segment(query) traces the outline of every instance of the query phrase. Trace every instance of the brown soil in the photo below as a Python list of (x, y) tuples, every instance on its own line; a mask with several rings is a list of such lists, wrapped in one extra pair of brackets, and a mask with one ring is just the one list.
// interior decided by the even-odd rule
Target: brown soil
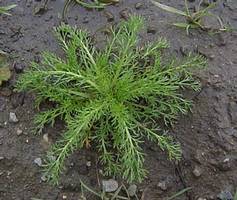
[[(200, 93), (187, 95), (195, 102), (191, 113), (185, 116), (180, 116), (180, 119), (171, 131), (178, 141), (182, 144), (183, 158), (181, 162), (177, 164), (169, 162), (166, 155), (157, 146), (147, 143), (144, 147), (146, 154), (146, 167), (150, 174), (143, 183), (138, 185), (139, 195), (143, 195), (143, 200), (155, 200), (164, 199), (185, 188), (190, 187), (193, 188), (179, 199), (191, 200), (200, 198), (207, 199), (217, 199), (217, 195), (222, 191), (230, 191), (233, 195), (237, 188), (237, 86), (237, 32), (229, 32), (211, 35), (206, 32), (197, 30), (191, 31), (191, 35), (186, 35), (185, 30), (180, 30), (168, 24), (177, 20), (176, 16), (160, 10), (154, 6), (147, 0), (121, 0), (120, 4), (113, 6), (109, 6), (100, 11), (92, 10), (87, 10), (79, 6), (70, 6), (67, 15), (67, 22), (80, 28), (85, 28), (91, 31), (99, 43), (103, 32), (109, 24), (113, 24), (127, 17), (129, 13), (142, 15), (146, 18), (148, 29), (140, 36), (145, 40), (154, 40), (158, 37), (165, 37), (171, 42), (171, 50), (177, 57), (181, 57), (188, 52), (199, 52), (208, 58), (210, 67), (195, 74), (203, 82), (203, 88)], [(53, 187), (41, 180), (41, 169), (34, 163), (34, 159), (38, 157), (43, 158), (48, 147), (44, 140), (42, 135), (35, 136), (31, 134), (32, 120), (37, 111), (34, 107), (33, 103), (34, 97), (30, 94), (17, 93), (13, 91), (15, 81), (20, 74), (16, 73), (29, 66), (30, 61), (40, 59), (40, 53), (45, 50), (54, 51), (59, 51), (59, 47), (52, 34), (52, 27), (60, 24), (64, 0), (49, 0), (47, 11), (33, 15), (34, 8), (42, 4), (40, 0), (9, 0), (0, 2), (0, 6), (13, 3), (19, 4), (12, 12), (12, 16), (0, 16), (0, 49), (10, 54), (12, 66), (12, 79), (0, 88), (0, 158), (0, 200), (29, 200), (34, 197), (44, 200), (61, 200), (65, 194), (68, 200), (78, 200), (80, 195), (80, 187), (79, 180), (81, 179), (91, 187), (98, 188), (98, 172), (96, 152), (87, 150), (78, 151), (67, 161), (65, 173), (59, 186)], [(214, 12), (220, 16), (226, 24), (230, 23), (232, 27), (237, 27), (237, 4), (236, 0), (229, 1), (223, 0), (218, 5)], [(59, 121), (54, 128), (45, 128), (44, 133), (49, 133), (49, 139), (54, 140), (64, 127)], [(183, 1), (177, 0), (161, 1), (179, 8), (183, 8)], [(9, 123), (9, 112), (15, 112), (19, 120), (19, 123)], [(161, 190), (158, 184), (165, 180), (168, 187), (165, 191)], [(194, 174), (194, 168), (201, 172), (200, 176)], [(87, 161), (91, 161), (91, 167), (86, 166)], [(215, 22), (210, 21), (212, 27), (216, 26)], [(19, 136), (19, 129), (23, 131)], [(93, 196), (87, 199), (95, 199)]]

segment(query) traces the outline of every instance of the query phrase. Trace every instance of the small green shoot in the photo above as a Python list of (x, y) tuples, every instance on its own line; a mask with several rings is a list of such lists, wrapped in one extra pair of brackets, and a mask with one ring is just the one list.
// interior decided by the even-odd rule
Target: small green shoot
[(91, 9), (101, 9), (105, 8), (105, 6), (112, 4), (117, 3), (120, 1), (118, 0), (94, 0), (91, 2), (89, 2), (89, 3), (83, 0), (66, 0), (65, 3), (63, 10), (62, 18), (64, 19), (66, 15), (67, 10), (69, 5), (74, 2), (75, 3), (76, 3), (86, 8)]
[(186, 188), (178, 192), (172, 196), (166, 199), (168, 200), (172, 200), (182, 195), (186, 192), (192, 189), (192, 187), (187, 187), (189, 188)]
[(236, 192), (234, 196), (234, 200), (237, 200), (237, 189)]
[(91, 3), (87, 3), (83, 0), (73, 0), (77, 3), (86, 8), (96, 8), (98, 9), (103, 8), (107, 5), (115, 3), (117, 3), (120, 1), (118, 0), (93, 0), (95, 1)]
[(0, 14), (11, 15), (8, 11), (9, 11), (17, 6), (16, 4), (12, 4), (12, 5), (1, 7), (0, 8)]
[(202, 9), (201, 10), (201, 6), (202, 0), (200, 0), (199, 4), (195, 12), (192, 12), (189, 7), (188, 4), (187, 0), (185, 0), (185, 11), (179, 10), (175, 8), (162, 4), (154, 0), (151, 0), (152, 3), (156, 6), (168, 12), (179, 15), (183, 16), (186, 18), (186, 22), (181, 22), (173, 23), (173, 25), (180, 28), (184, 28), (186, 30), (187, 34), (189, 34), (189, 30), (192, 29), (199, 28), (203, 30), (209, 30), (210, 28), (205, 26), (203, 23), (203, 18), (206, 17), (215, 17), (220, 25), (220, 29), (219, 27), (218, 31), (227, 31), (227, 28), (224, 26), (222, 21), (219, 16), (216, 15), (208, 11), (211, 9), (215, 7), (216, 5), (216, 3), (210, 3), (206, 8)]
[(165, 39), (160, 39), (156, 42), (146, 44), (142, 47), (138, 47), (138, 34), (144, 23), (141, 17), (134, 16), (127, 21), (121, 23), (111, 30), (111, 36), (107, 38), (107, 43), (104, 48), (99, 50), (95, 48), (88, 33), (66, 25), (59, 26), (55, 32), (65, 53), (65, 58), (60, 58), (56, 54), (48, 52), (43, 53), (41, 64), (33, 63), (32, 68), (22, 75), (16, 86), (18, 91), (30, 91), (36, 93), (36, 101), (38, 105), (45, 100), (56, 103), (54, 107), (37, 115), (35, 119), (36, 126), (41, 132), (46, 124), (54, 124), (55, 119), (59, 117), (65, 121), (67, 128), (61, 139), (52, 146), (44, 170), (52, 182), (57, 184), (59, 180), (59, 175), (63, 172), (65, 159), (75, 150), (92, 145), (96, 145), (101, 163), (104, 167), (104, 174), (110, 176), (119, 176), (130, 182), (143, 180), (147, 173), (144, 167), (145, 155), (142, 148), (146, 138), (158, 144), (162, 150), (166, 150), (170, 159), (180, 160), (181, 156), (181, 148), (166, 131), (160, 129), (157, 123), (157, 119), (162, 119), (167, 125), (173, 122), (180, 113), (185, 114), (190, 108), (191, 102), (183, 97), (180, 92), (187, 87), (195, 91), (200, 90), (200, 83), (192, 77), (191, 69), (205, 66), (206, 61), (203, 57), (190, 55), (181, 61), (163, 58), (163, 50), (169, 46)]
[(102, 3), (97, 0), (93, 0), (95, 1), (91, 3), (88, 3), (83, 0), (70, 0), (73, 1), (86, 8), (91, 8), (100, 9), (105, 7), (107, 5), (103, 3)]

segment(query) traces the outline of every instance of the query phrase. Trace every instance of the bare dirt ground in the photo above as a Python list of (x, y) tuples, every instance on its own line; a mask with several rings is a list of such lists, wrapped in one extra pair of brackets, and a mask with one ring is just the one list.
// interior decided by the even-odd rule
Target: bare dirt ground
[[(99, 45), (106, 27), (127, 18), (129, 14), (138, 14), (145, 17), (147, 28), (141, 35), (141, 39), (153, 41), (158, 37), (166, 37), (171, 43), (171, 51), (175, 56), (180, 57), (189, 52), (199, 53), (207, 57), (209, 64), (208, 68), (196, 73), (203, 85), (202, 91), (197, 94), (187, 94), (194, 102), (192, 112), (185, 116), (180, 116), (180, 119), (175, 126), (171, 128), (171, 132), (182, 145), (183, 153), (182, 161), (177, 164), (168, 161), (166, 154), (153, 144), (147, 143), (144, 147), (146, 154), (146, 167), (150, 174), (142, 184), (138, 184), (138, 196), (143, 195), (143, 200), (155, 200), (164, 199), (184, 188), (191, 187), (193, 188), (179, 199), (191, 200), (198, 199), (216, 199), (221, 192), (226, 195), (228, 200), (232, 200), (230, 193), (234, 194), (237, 189), (237, 58), (237, 35), (236, 31), (211, 35), (203, 31), (193, 30), (189, 36), (183, 31), (168, 24), (177, 20), (177, 16), (165, 12), (155, 7), (147, 0), (122, 0), (119, 4), (107, 7), (102, 11), (88, 10), (77, 5), (68, 7), (66, 23), (90, 30)], [(99, 188), (98, 179), (103, 178), (98, 175), (97, 156), (96, 152), (92, 150), (84, 150), (76, 152), (68, 159), (65, 172), (59, 186), (55, 187), (43, 181), (41, 169), (33, 162), (37, 158), (43, 158), (49, 144), (43, 139), (43, 135), (34, 136), (31, 132), (33, 117), (38, 112), (34, 107), (34, 98), (32, 94), (14, 93), (14, 84), (17, 78), (24, 69), (30, 66), (30, 61), (39, 61), (41, 52), (45, 50), (60, 52), (59, 47), (53, 36), (53, 27), (59, 25), (62, 20), (61, 16), (64, 4), (64, 0), (49, 0), (46, 11), (37, 12), (37, 8), (44, 2), (40, 0), (9, 0), (0, 2), (0, 6), (13, 3), (19, 4), (12, 12), (12, 16), (0, 16), (0, 49), (8, 53), (11, 57), (12, 75), (11, 80), (0, 87), (0, 200), (30, 200), (35, 197), (44, 200), (62, 200), (66, 195), (68, 200), (78, 200), (80, 195), (80, 178), (91, 187)], [(214, 12), (233, 27), (237, 28), (237, 0), (222, 0)], [(63, 122), (57, 122), (54, 128), (48, 127), (43, 131), (49, 135), (50, 142), (56, 139), (63, 128)], [(160, 2), (183, 9), (183, 1), (177, 0), (164, 0)], [(9, 112), (14, 112), (19, 120), (16, 124), (9, 122)], [(193, 0), (191, 7), (198, 3)], [(210, 21), (211, 25), (216, 26), (215, 22)], [(91, 166), (86, 164), (91, 161)], [(93, 196), (87, 199), (95, 199)]]

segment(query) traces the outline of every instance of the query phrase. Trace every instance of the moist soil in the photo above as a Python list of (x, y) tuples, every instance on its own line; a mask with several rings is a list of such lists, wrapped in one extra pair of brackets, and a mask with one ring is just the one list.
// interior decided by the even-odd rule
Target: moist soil
[[(209, 63), (208, 67), (195, 73), (196, 77), (202, 81), (202, 91), (186, 95), (193, 100), (193, 107), (191, 112), (184, 116), (180, 116), (176, 124), (169, 128), (170, 133), (181, 143), (183, 153), (182, 160), (178, 163), (174, 163), (168, 160), (166, 153), (162, 152), (156, 145), (149, 143), (144, 144), (144, 150), (146, 154), (145, 166), (149, 173), (147, 177), (141, 184), (137, 183), (138, 189), (137, 193), (140, 200), (153, 200), (166, 199), (184, 188), (193, 187), (177, 199), (191, 200), (198, 199), (217, 199), (221, 192), (231, 200), (237, 189), (237, 55), (237, 33), (233, 31), (212, 34), (199, 30), (192, 30), (188, 36), (185, 31), (169, 25), (173, 22), (184, 19), (161, 10), (153, 5), (147, 0), (121, 0), (119, 4), (108, 6), (102, 10), (89, 10), (77, 5), (71, 4), (63, 18), (62, 14), (64, 5), (64, 0), (49, 0), (44, 10), (44, 1), (38, 0), (9, 0), (0, 2), (0, 6), (14, 3), (19, 5), (11, 11), (12, 16), (0, 16), (0, 49), (9, 54), (12, 74), (11, 79), (0, 87), (0, 200), (30, 200), (35, 198), (42, 200), (59, 200), (63, 199), (78, 200), (81, 194), (80, 179), (92, 188), (97, 189), (101, 188), (101, 180), (106, 178), (101, 176), (97, 152), (92, 149), (77, 150), (66, 162), (66, 168), (58, 186), (53, 186), (43, 180), (41, 168), (33, 161), (37, 158), (43, 158), (51, 143), (55, 141), (63, 131), (64, 127), (63, 122), (59, 121), (52, 127), (46, 127), (41, 135), (32, 135), (33, 119), (38, 110), (34, 106), (34, 95), (27, 93), (16, 93), (13, 88), (17, 79), (29, 65), (31, 61), (39, 62), (41, 52), (46, 50), (62, 53), (53, 35), (53, 28), (59, 25), (62, 21), (90, 31), (99, 46), (104, 40), (104, 35), (110, 26), (127, 19), (130, 14), (138, 14), (144, 16), (146, 20), (146, 28), (140, 35), (142, 41), (154, 41), (159, 37), (167, 38), (171, 46), (170, 51), (176, 58), (181, 58), (191, 52), (201, 54), (207, 58)], [(229, 24), (233, 28), (237, 28), (237, 0), (219, 1), (213, 12), (219, 16), (225, 24)], [(183, 1), (177, 0), (160, 1), (180, 9), (184, 8)], [(13, 124), (9, 121), (9, 113), (14, 111), (19, 121)], [(207, 19), (205, 23), (212, 28), (218, 27), (218, 23), (213, 20)], [(192, 0), (190, 6), (193, 10), (199, 2)], [(92, 200), (97, 198), (91, 195), (87, 199)]]

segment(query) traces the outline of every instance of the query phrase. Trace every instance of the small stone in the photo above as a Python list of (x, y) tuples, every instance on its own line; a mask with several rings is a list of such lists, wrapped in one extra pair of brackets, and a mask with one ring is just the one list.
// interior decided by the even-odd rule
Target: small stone
[(223, 161), (215, 163), (214, 165), (220, 170), (223, 171), (227, 171), (231, 170), (232, 166), (232, 162), (231, 162), (230, 158), (225, 158)]
[(67, 199), (67, 196), (65, 195), (62, 196), (63, 199)]
[(19, 120), (17, 118), (16, 114), (12, 112), (10, 112), (9, 117), (9, 122), (13, 123), (17, 123)]
[(4, 159), (4, 157), (0, 156), (0, 161)]
[(53, 20), (53, 16), (51, 15), (50, 15), (46, 17), (45, 20), (47, 22), (51, 20), (52, 18)]
[(136, 195), (137, 189), (137, 185), (133, 184), (129, 186), (128, 191), (129, 196), (132, 197)]
[(32, 3), (32, 0), (28, 0), (26, 4), (27, 7), (30, 7)]
[(34, 10), (33, 14), (36, 15), (43, 15), (47, 10), (47, 8), (43, 5), (38, 5), (40, 6), (36, 6), (34, 9)]
[(46, 175), (42, 175), (41, 177), (41, 181), (46, 182), (47, 180), (47, 179)]
[(166, 183), (166, 181), (162, 181), (160, 182), (159, 182), (157, 186), (162, 190), (165, 191), (169, 188), (168, 187)]
[(42, 166), (42, 159), (40, 158), (36, 158), (34, 161), (34, 163), (40, 167)]
[(5, 35), (6, 33), (1, 27), (0, 30), (0, 35)]
[(16, 133), (19, 137), (23, 132), (21, 129), (17, 129)]
[(88, 21), (90, 21), (88, 17), (84, 17), (82, 23), (86, 24), (90, 22)]
[(225, 35), (219, 34), (218, 37), (217, 44), (216, 42), (217, 46), (221, 47), (226, 45), (227, 43), (227, 36)]
[(25, 67), (26, 66), (22, 63), (14, 63), (14, 69), (16, 73), (20, 73), (23, 72), (23, 71)]
[(126, 21), (128, 19), (131, 13), (129, 9), (127, 8), (119, 12), (121, 18), (125, 19)]
[(194, 170), (193, 171), (194, 176), (196, 177), (200, 177), (202, 175), (202, 171), (200, 167), (199, 166), (195, 166)]
[(154, 34), (157, 32), (157, 28), (154, 26), (148, 26), (147, 29), (147, 33)]
[(117, 190), (118, 188), (118, 182), (116, 180), (110, 179), (108, 180), (103, 180), (102, 183), (103, 191), (106, 192), (113, 192)]
[(135, 8), (138, 10), (142, 8), (143, 7), (143, 3), (139, 2), (135, 4)]
[(18, 107), (23, 105), (24, 104), (25, 94), (26, 93), (13, 93), (11, 97), (11, 102), (13, 110), (14, 109)]
[(226, 158), (222, 161), (225, 163), (230, 161), (230, 158)]
[(211, 195), (213, 194), (210, 195), (206, 198), (209, 200), (215, 200), (215, 198), (216, 200), (215, 195)]
[(215, 55), (211, 53), (213, 52), (206, 46), (198, 46), (198, 49), (197, 50), (199, 54), (207, 58), (211, 59), (211, 60), (215, 58)]
[(49, 138), (47, 133), (43, 135), (43, 140), (47, 143), (49, 143)]
[(221, 193), (217, 195), (217, 199), (222, 200), (234, 200), (234, 199), (230, 191), (222, 191)]
[(107, 11), (104, 11), (104, 14), (107, 19), (108, 22), (110, 22), (114, 21), (114, 16), (111, 12)]
[(86, 165), (87, 167), (91, 167), (91, 161), (87, 161)]
[(201, 4), (203, 6), (209, 6), (211, 4), (210, 0), (203, 0)]
[(187, 45), (184, 45), (180, 47), (180, 51), (183, 56), (187, 56), (190, 52), (193, 52), (193, 48), (191, 46)]
[(1, 88), (0, 95), (8, 97), (12, 95), (12, 91), (8, 88), (3, 88), (2, 90)]

